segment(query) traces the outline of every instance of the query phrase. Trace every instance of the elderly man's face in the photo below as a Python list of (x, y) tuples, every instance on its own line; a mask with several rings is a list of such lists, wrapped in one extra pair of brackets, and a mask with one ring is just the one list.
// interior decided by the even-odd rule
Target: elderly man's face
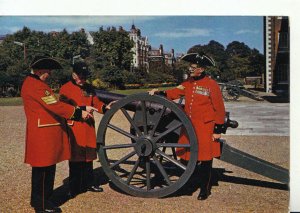
[(196, 64), (190, 64), (189, 70), (190, 74), (190, 76), (197, 76), (201, 75), (201, 74), (205, 69), (202, 67), (198, 67), (198, 65)]
[(34, 71), (35, 74), (39, 76), (39, 77), (42, 81), (46, 81), (47, 79), (51, 74), (51, 70), (49, 69), (42, 69)]
[(72, 77), (76, 83), (78, 85), (83, 86), (81, 85), (85, 84), (86, 80), (86, 76), (77, 75), (77, 74), (73, 72), (72, 75)]

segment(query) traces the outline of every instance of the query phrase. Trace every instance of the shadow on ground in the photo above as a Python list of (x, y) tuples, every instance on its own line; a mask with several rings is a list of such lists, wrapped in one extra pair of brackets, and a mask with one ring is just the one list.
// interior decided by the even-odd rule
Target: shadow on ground
[[(63, 184), (59, 187), (54, 190), (51, 201), (58, 206), (60, 206), (67, 202), (67, 201), (71, 199), (68, 194), (69, 192), (69, 178), (67, 178), (63, 180)], [(95, 169), (94, 168), (94, 173), (95, 185), (104, 185), (108, 183), (109, 181), (108, 177), (107, 177), (102, 168), (103, 167), (99, 167)]]
[(285, 93), (281, 94), (269, 93), (264, 92), (264, 89), (260, 88), (253, 88), (249, 90), (257, 94), (266, 101), (272, 103), (288, 103), (290, 102), (289, 95)]
[[(212, 187), (216, 187), (219, 186), (219, 182), (227, 182), (235, 184), (240, 184), (245, 185), (262, 187), (275, 189), (284, 190), (288, 191), (288, 186), (285, 184), (272, 182), (264, 181), (253, 179), (248, 178), (231, 176), (227, 175), (233, 172), (227, 170), (223, 168), (214, 168), (212, 172), (212, 177), (211, 184), (212, 182)], [(180, 189), (176, 192), (174, 194), (170, 195), (171, 197), (176, 196), (190, 195), (191, 197), (200, 187), (200, 183), (201, 181), (199, 177), (201, 176), (198, 170), (196, 169), (186, 184)]]
[[(285, 190), (285, 191), (289, 190), (287, 185), (285, 184), (273, 182), (264, 181), (253, 179), (241, 177), (232, 176), (226, 175), (233, 172), (227, 170), (223, 168), (214, 168), (212, 172), (212, 187), (217, 187), (220, 181), (223, 182), (253, 186), (263, 187), (281, 190)], [(184, 186), (174, 193), (166, 197), (192, 196), (195, 192), (199, 190), (200, 184), (201, 178), (200, 180), (201, 175), (197, 166), (192, 175)], [(68, 178), (66, 178), (61, 186), (55, 189), (52, 197), (52, 201), (58, 206), (60, 206), (66, 202), (70, 199), (68, 195), (69, 188), (68, 185)], [(121, 190), (110, 181), (106, 175), (101, 167), (94, 169), (94, 173), (96, 184), (102, 185), (109, 184), (110, 188), (113, 190), (128, 196), (130, 196), (125, 192)], [(160, 179), (151, 181), (155, 181), (162, 182), (163, 180)]]
[(283, 96), (262, 96), (263, 99), (268, 102), (273, 103), (288, 103), (290, 102), (289, 97)]

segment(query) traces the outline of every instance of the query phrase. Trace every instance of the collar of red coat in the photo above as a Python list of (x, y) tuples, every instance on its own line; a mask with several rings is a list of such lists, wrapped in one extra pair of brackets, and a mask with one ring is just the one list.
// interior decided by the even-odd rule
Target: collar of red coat
[(196, 76), (189, 78), (193, 81), (200, 80), (204, 78), (205, 76), (206, 78), (206, 74), (207, 73), (203, 72), (198, 76)]
[(77, 84), (76, 83), (74, 79), (71, 79), (71, 83), (76, 86), (80, 88), (80, 89), (89, 93), (94, 94), (95, 92), (94, 93), (94, 88), (91, 84), (87, 83), (85, 83), (85, 84), (81, 86)]
[(41, 80), (39, 76), (31, 73), (27, 76), (34, 78), (38, 80)]

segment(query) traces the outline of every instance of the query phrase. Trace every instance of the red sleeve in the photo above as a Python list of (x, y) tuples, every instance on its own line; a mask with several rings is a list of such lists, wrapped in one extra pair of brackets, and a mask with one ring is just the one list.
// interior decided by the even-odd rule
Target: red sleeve
[(214, 81), (212, 81), (211, 92), (211, 99), (213, 107), (216, 113), (216, 115), (215, 120), (216, 124), (224, 124), (225, 114), (225, 108), (223, 99), (221, 91), (219, 85)]
[(177, 99), (183, 96), (185, 96), (185, 86), (182, 84), (181, 84), (175, 88), (171, 89), (165, 91), (167, 96), (167, 98), (172, 100)]
[(98, 110), (98, 112), (103, 114), (104, 113), (102, 109), (102, 108), (104, 105), (105, 104), (101, 101), (100, 101), (98, 97), (94, 95), (93, 98), (93, 107), (97, 108)]
[(60, 88), (59, 95), (59, 100), (67, 104), (69, 104), (73, 106), (77, 107), (77, 103), (73, 100), (69, 97), (71, 97), (70, 92), (71, 91), (73, 90), (70, 87), (68, 83), (64, 85)]
[(58, 99), (50, 88), (51, 87), (49, 87), (45, 85), (42, 85), (37, 88), (36, 88), (35, 92), (31, 94), (34, 99), (38, 102), (46, 109), (58, 115), (67, 119), (71, 118), (73, 115), (75, 111), (75, 107), (71, 105), (64, 103), (58, 100)]
[(66, 88), (65, 90), (66, 86), (64, 85), (60, 88), (59, 95), (66, 95)]

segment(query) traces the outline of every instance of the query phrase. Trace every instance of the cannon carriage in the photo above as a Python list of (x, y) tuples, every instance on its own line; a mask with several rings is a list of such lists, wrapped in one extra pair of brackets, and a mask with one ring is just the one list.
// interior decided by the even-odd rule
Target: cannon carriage
[[(163, 97), (157, 96), (151, 96), (146, 93), (127, 96), (97, 90), (96, 94), (103, 102), (108, 103), (114, 100), (118, 100), (109, 111), (107, 111), (100, 122), (97, 134), (97, 143), (99, 158), (103, 169), (105, 173), (116, 186), (126, 193), (134, 196), (143, 197), (165, 197), (175, 192), (184, 186), (193, 173), (197, 163), (198, 145), (196, 135), (190, 120), (182, 109), (184, 105), (170, 101)], [(222, 155), (219, 159), (268, 177), (284, 183), (288, 183), (288, 170), (245, 153), (231, 147), (224, 141), (220, 141), (222, 148)], [(238, 126), (238, 122), (230, 120), (228, 111), (227, 111), (222, 133), (226, 133), (228, 127), (235, 128)], [(176, 151), (180, 149), (186, 149), (190, 154), (190, 160), (184, 161), (177, 157)], [(179, 136), (182, 131), (185, 131), (189, 142), (185, 144), (178, 143)]]
[(218, 83), (220, 87), (224, 101), (237, 101), (241, 95), (257, 101), (263, 101), (264, 99), (254, 92), (247, 89), (238, 81), (229, 81), (231, 82), (222, 83)]

